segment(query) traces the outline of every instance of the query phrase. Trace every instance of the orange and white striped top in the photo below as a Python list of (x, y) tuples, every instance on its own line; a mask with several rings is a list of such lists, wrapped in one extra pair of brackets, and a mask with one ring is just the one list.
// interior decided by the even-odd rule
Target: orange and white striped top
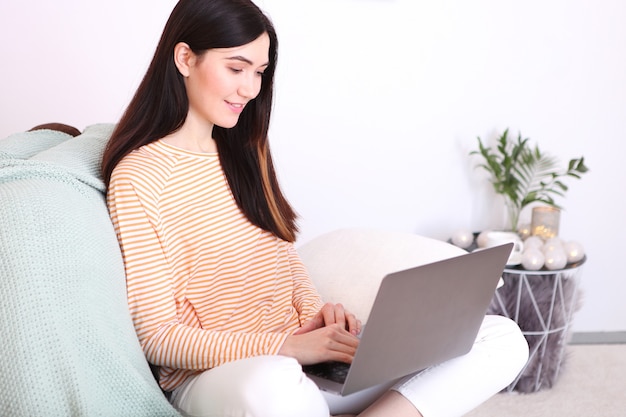
[(130, 153), (117, 166), (112, 175), (107, 197), (109, 211), (121, 245), (125, 263), (129, 308), (140, 343), (149, 362), (162, 367), (159, 376), (161, 388), (171, 391), (195, 373), (235, 360), (263, 354), (276, 354), (287, 337), (322, 308), (322, 302), (292, 244), (250, 223), (237, 206), (228, 186), (217, 154), (196, 153), (177, 148), (157, 140)]

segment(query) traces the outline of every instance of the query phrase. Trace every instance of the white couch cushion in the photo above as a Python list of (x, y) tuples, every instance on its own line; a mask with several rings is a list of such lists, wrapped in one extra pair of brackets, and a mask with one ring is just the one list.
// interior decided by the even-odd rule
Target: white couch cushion
[(467, 253), (462, 249), (445, 242), (409, 233), (392, 232), (369, 229), (341, 229), (317, 237), (299, 247), (298, 251), (312, 279), (325, 301), (342, 304), (364, 322), (368, 317), (381, 280), (386, 274)]

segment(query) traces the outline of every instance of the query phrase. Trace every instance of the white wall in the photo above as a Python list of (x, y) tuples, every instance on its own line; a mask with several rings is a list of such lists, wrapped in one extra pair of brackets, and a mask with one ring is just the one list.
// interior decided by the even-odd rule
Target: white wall
[[(273, 150), (284, 189), (302, 216), (301, 242), (337, 227), (365, 226), (411, 232), (443, 239), (462, 226), (475, 230), (505, 226), (501, 208), (482, 172), (475, 170), (468, 152), (476, 147), (476, 136), (492, 140), (507, 127), (522, 134), (564, 161), (583, 154), (591, 170), (581, 181), (567, 181), (571, 188), (562, 202), (561, 237), (582, 242), (589, 256), (583, 275), (584, 306), (575, 319), (575, 331), (626, 331), (626, 284), (620, 262), (626, 238), (623, 159), (626, 122), (626, 5), (622, 0), (558, 0), (546, 1), (460, 0), (257, 0), (275, 22), (281, 41), (276, 103), (272, 131)], [(95, 2), (27, 0), (0, 4), (0, 52), (3, 62), (0, 72), (0, 137), (49, 121), (64, 122), (82, 128), (92, 123), (117, 121), (144, 72), (174, 0), (156, 2), (147, 0)]]

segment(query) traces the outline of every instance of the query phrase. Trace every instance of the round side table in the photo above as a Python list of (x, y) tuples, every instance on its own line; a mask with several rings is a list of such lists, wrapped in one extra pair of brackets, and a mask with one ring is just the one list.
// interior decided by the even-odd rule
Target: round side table
[(510, 392), (515, 391), (527, 393), (551, 387), (557, 379), (564, 360), (564, 349), (569, 341), (571, 323), (573, 314), (580, 306), (580, 294), (578, 290), (584, 258), (581, 262), (567, 265), (565, 269), (531, 271), (525, 270), (520, 267), (506, 267), (502, 276), (504, 283), (496, 292), (488, 309), (488, 314), (499, 314), (510, 318), (517, 322), (529, 344), (530, 353), (528, 362), (514, 381), (505, 389)]

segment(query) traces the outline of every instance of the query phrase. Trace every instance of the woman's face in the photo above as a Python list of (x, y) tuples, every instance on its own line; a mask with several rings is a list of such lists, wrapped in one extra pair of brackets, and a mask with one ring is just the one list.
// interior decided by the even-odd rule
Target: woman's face
[(248, 102), (256, 97), (260, 92), (263, 74), (269, 63), (269, 48), (270, 42), (268, 34), (262, 34), (259, 38), (245, 45), (231, 48), (210, 49), (200, 56), (193, 55), (190, 61), (189, 74), (184, 80), (189, 101), (189, 117), (225, 128), (230, 128), (235, 126), (240, 115)]

